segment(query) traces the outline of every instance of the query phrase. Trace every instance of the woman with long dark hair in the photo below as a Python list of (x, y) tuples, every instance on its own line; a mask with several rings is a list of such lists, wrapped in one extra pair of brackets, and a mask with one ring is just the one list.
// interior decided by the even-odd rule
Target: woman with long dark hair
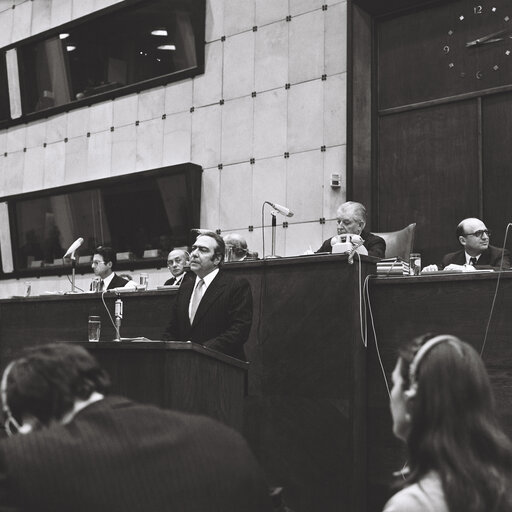
[(500, 427), (496, 417), (492, 392), (487, 372), (479, 355), (470, 345), (451, 335), (425, 336), (415, 339), (401, 349), (393, 375), (393, 387), (390, 399), (394, 435), (406, 442), (408, 450), (408, 468), (404, 476), (403, 489), (392, 497), (384, 508), (384, 512), (512, 512), (512, 443)]

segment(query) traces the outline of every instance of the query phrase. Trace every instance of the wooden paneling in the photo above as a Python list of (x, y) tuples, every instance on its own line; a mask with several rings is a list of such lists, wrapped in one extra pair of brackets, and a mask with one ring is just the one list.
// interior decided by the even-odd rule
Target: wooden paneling
[(243, 414), (248, 364), (209, 350), (194, 344), (170, 342), (138, 343), (122, 344), (111, 342), (93, 344), (89, 343), (82, 344), (91, 351), (111, 376), (113, 393), (128, 397), (134, 400), (192, 413), (208, 415), (242, 432), (244, 423)]
[(378, 213), (379, 222), (378, 231), (391, 231), (400, 229), (412, 222), (417, 222), (414, 249), (423, 255), (423, 264), (436, 262), (446, 253), (459, 247), (454, 231), (461, 218), (480, 215), (478, 129), (478, 116), (477, 99), (391, 115), (382, 117), (379, 122)]
[[(503, 94), (484, 98), (482, 104), (483, 128), (483, 193), (484, 213), (483, 218), (487, 226), (492, 232), (492, 245), (502, 246), (507, 223), (512, 222), (512, 161), (510, 157), (511, 144), (510, 137), (512, 130), (512, 94)], [(509, 233), (507, 247), (512, 250), (512, 233)]]
[[(507, 15), (512, 17), (512, 10), (509, 0), (497, 0), (492, 4), (497, 10), (492, 13), (490, 3), (484, 4), (482, 14), (474, 14), (476, 2), (461, 0), (380, 22), (378, 32), (378, 44), (379, 110), (472, 92), (479, 91), (512, 83), (512, 65), (505, 51), (512, 48), (506, 37), (504, 41), (477, 47), (466, 48), (467, 42), (508, 27), (508, 22), (503, 19)], [(498, 70), (492, 69), (496, 65), (500, 66)], [(448, 52), (443, 51), (445, 47), (449, 48)]]
[[(225, 264), (226, 271), (246, 277), (251, 283), (254, 306), (253, 326), (245, 349), (250, 360), (248, 391), (244, 414), (244, 433), (265, 470), (271, 485), (284, 485), (287, 503), (297, 512), (320, 510), (327, 512), (349, 511), (360, 512), (365, 509), (366, 488), (365, 395), (365, 350), (361, 339), (359, 317), (359, 264), (347, 264), (347, 255), (318, 255), (273, 260)], [(102, 359), (122, 390), (128, 390), (135, 399), (197, 409), (222, 419), (224, 399), (228, 403), (238, 400), (240, 390), (230, 388), (231, 376), (195, 359), (193, 368), (186, 360), (171, 358), (163, 368), (154, 354), (125, 347), (121, 353), (101, 342), (91, 346), (101, 351)], [(24, 345), (58, 340), (85, 341), (87, 334), (87, 316), (91, 312), (102, 316), (102, 341), (113, 340), (114, 332), (98, 295), (83, 294), (63, 297), (38, 297), (0, 302), (0, 360), (5, 363), (15, 349)], [(123, 293), (124, 311), (122, 336), (144, 336), (157, 340), (166, 324), (175, 291)], [(197, 383), (212, 382), (212, 392), (218, 391), (225, 397), (215, 400), (207, 393), (202, 397), (191, 388), (189, 395), (179, 383), (172, 380), (175, 374)], [(375, 258), (362, 257), (361, 278), (375, 270)], [(110, 312), (114, 309), (114, 296), (106, 299)], [(226, 421), (235, 422), (240, 420), (225, 412)]]
[[(397, 359), (398, 346), (426, 332), (454, 334), (472, 345), (480, 352), (483, 342), (497, 280), (497, 274), (461, 274), (426, 277), (377, 279), (370, 282), (370, 295), (374, 315), (378, 346), (388, 382)], [(386, 486), (391, 480), (391, 474), (401, 468), (406, 460), (403, 444), (392, 436), (392, 421), (388, 406), (389, 400), (380, 366), (375, 343), (370, 342), (367, 362), (368, 396), (367, 400), (368, 412), (367, 421), (372, 427), (368, 429), (368, 459), (372, 461), (368, 466), (369, 489), (373, 489), (368, 510), (381, 510), (389, 491)], [(512, 308), (512, 272), (502, 273), (494, 312), (483, 357), (493, 385), (498, 410), (508, 435), (512, 437), (512, 389), (511, 384), (512, 356), (510, 312)]]

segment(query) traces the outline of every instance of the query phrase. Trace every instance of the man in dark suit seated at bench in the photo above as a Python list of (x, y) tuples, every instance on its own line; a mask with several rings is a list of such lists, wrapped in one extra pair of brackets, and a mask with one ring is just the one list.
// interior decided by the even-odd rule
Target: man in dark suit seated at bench
[(456, 235), (459, 242), (463, 247), (459, 250), (445, 255), (440, 265), (432, 264), (425, 267), (421, 272), (430, 272), (439, 270), (452, 271), (463, 271), (468, 265), (477, 268), (480, 266), (506, 269), (510, 269), (511, 265), (511, 256), (508, 250), (496, 247), (490, 245), (490, 233), (486, 226), (480, 219), (474, 218), (466, 218), (459, 223), (456, 230)]

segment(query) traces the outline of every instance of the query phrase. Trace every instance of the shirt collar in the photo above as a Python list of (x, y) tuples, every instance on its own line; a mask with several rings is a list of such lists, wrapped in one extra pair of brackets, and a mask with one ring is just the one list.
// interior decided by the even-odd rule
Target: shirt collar
[[(208, 274), (203, 278), (202, 278), (205, 284), (206, 289), (207, 289), (217, 275), (219, 271), (219, 268), (217, 268)], [(200, 279), (197, 275), (196, 277), (195, 286), (196, 286), (198, 282), (201, 278)]]
[(103, 289), (106, 290), (110, 284), (112, 280), (114, 277), (115, 273), (113, 271), (109, 276), (103, 279), (104, 284)]
[(471, 256), (465, 251), (464, 250), (465, 254), (465, 258), (466, 264), (470, 264), (470, 259), (474, 257), (477, 261), (477, 263), (479, 259), (481, 255), (482, 254), (475, 256)]

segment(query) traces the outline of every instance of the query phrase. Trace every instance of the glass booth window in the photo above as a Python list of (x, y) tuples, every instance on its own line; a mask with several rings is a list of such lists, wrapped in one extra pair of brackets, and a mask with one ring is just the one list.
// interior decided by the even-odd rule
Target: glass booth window
[(175, 172), (144, 176), (126, 182), (110, 179), (87, 189), (71, 190), (38, 197), (21, 198), (10, 201), (16, 227), (14, 236), (15, 270), (33, 269), (64, 265), (62, 258), (67, 249), (77, 238), (82, 237), (85, 241), (76, 254), (79, 264), (81, 256), (91, 256), (98, 245), (112, 246), (117, 253), (128, 253), (130, 261), (142, 261), (150, 255), (155, 258), (165, 257), (173, 247), (189, 246), (192, 228), (199, 226), (200, 167), (189, 164), (180, 172)]
[(50, 38), (17, 46), (24, 114), (36, 112), (157, 78), (188, 70), (198, 69), (199, 51), (203, 52), (204, 30), (204, 11), (198, 8), (202, 0), (147, 0), (76, 25), (64, 26)]
[(0, 59), (0, 121), (8, 120), (10, 117), (10, 108), (8, 88), (7, 69), (5, 56), (5, 52)]

